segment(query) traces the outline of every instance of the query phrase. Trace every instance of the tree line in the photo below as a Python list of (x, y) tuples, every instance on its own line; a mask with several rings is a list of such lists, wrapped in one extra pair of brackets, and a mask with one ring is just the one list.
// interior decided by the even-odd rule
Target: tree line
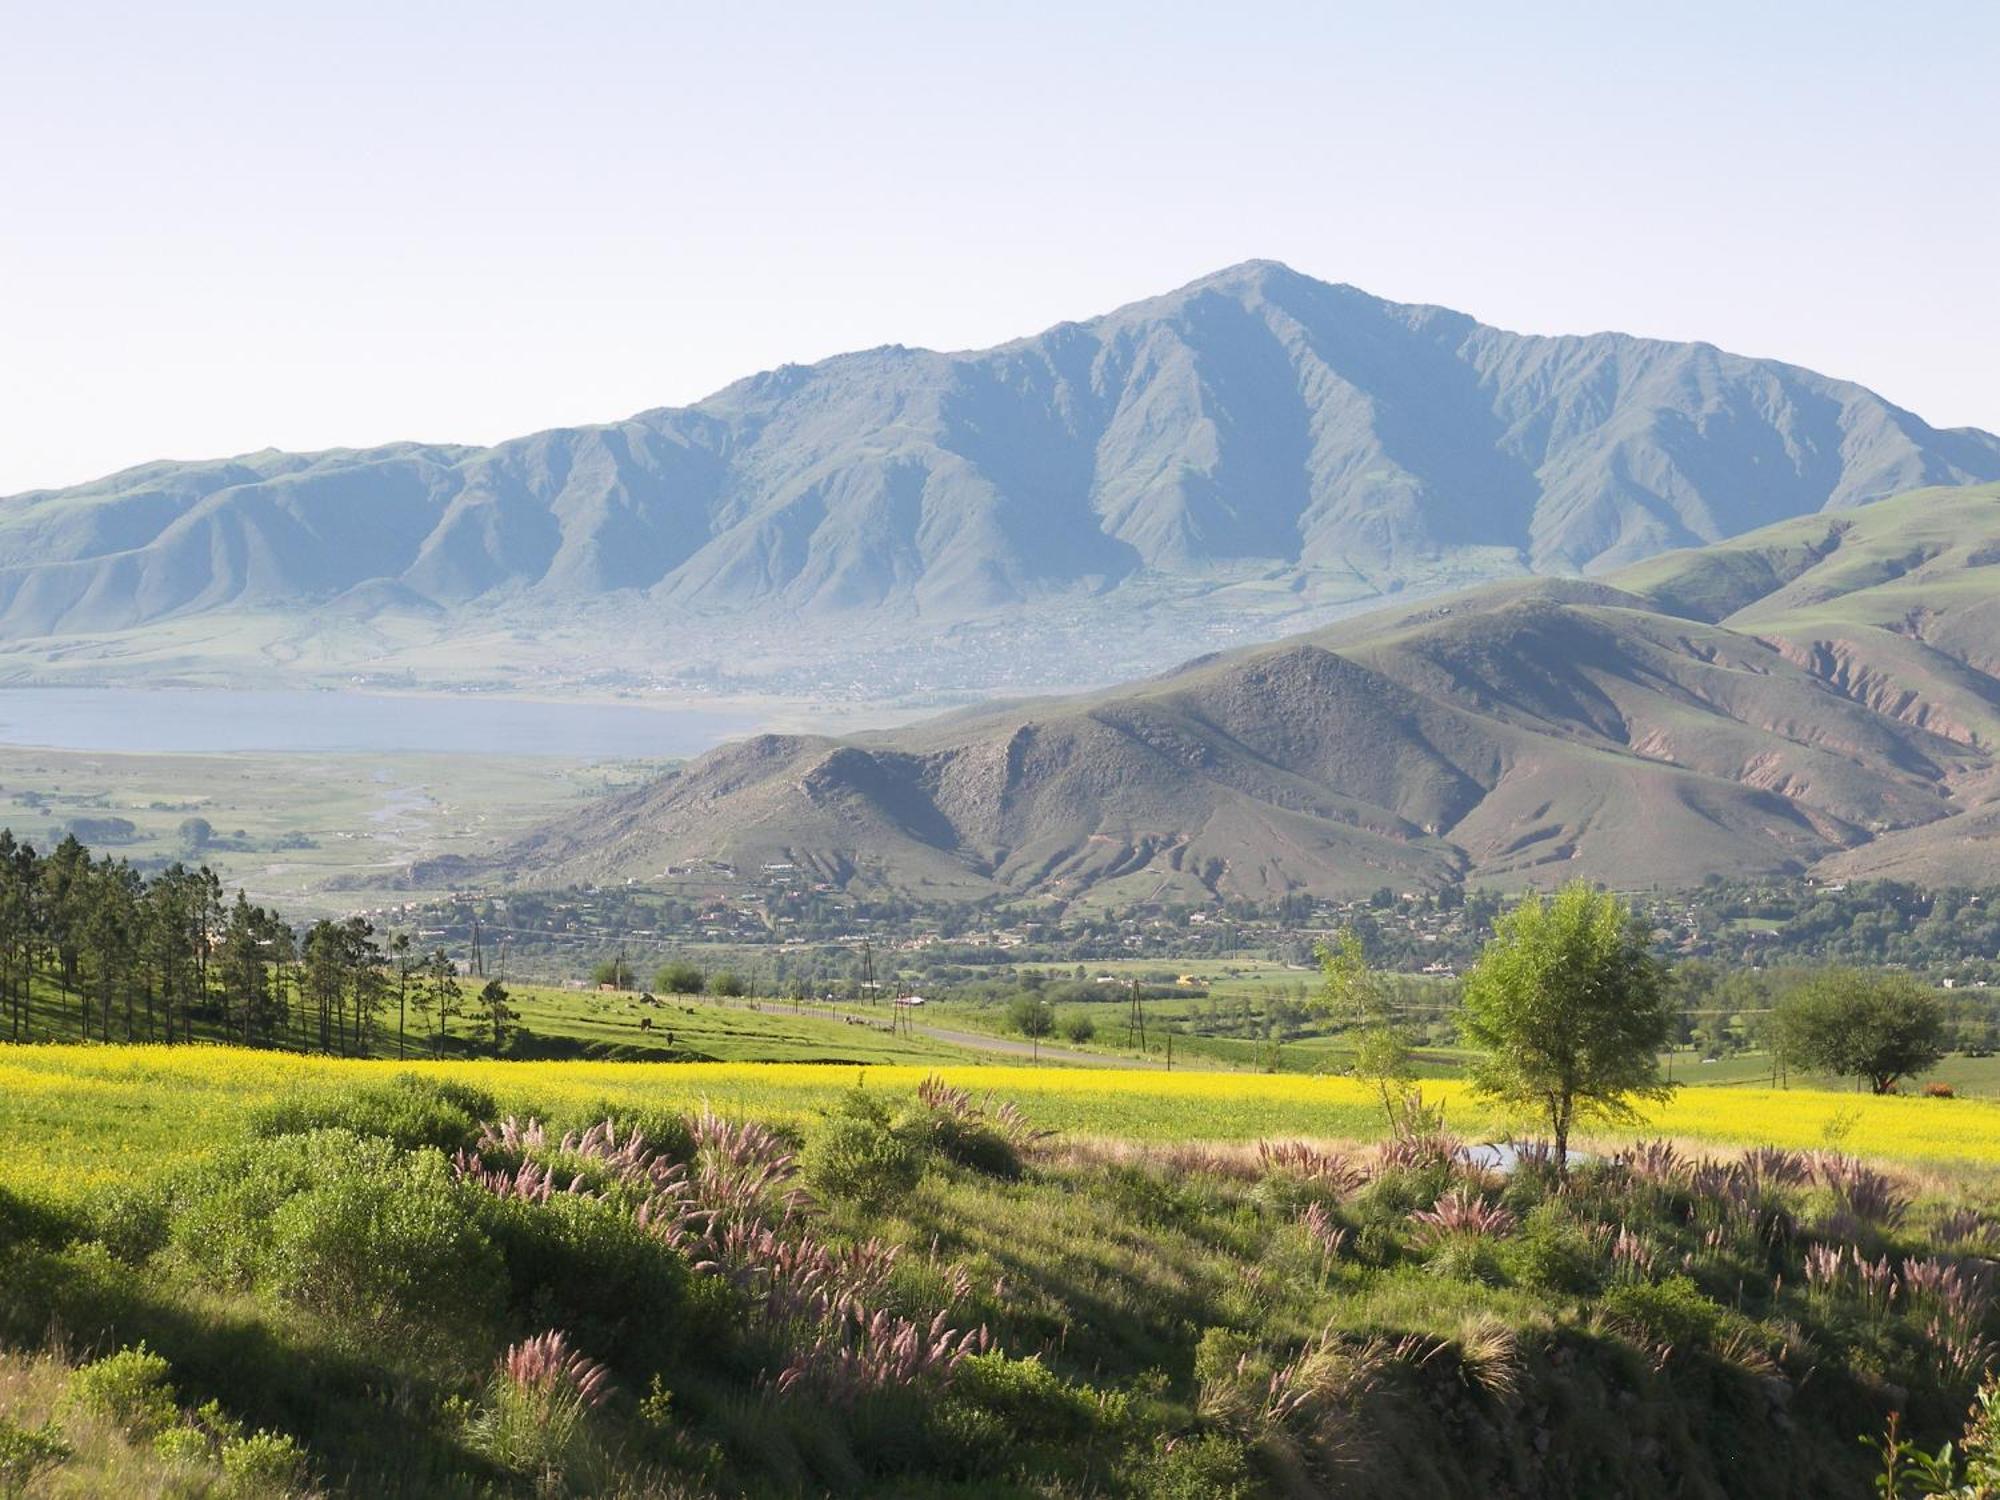
[[(0, 1011), (11, 1042), (73, 1039), (174, 1044), (207, 1039), (355, 1056), (387, 1051), (443, 1054), (449, 1045), (503, 1045), (512, 1021), (507, 992), (495, 981), (468, 997), (445, 949), (421, 950), (406, 932), (384, 938), (366, 918), (322, 919), (300, 928), (238, 890), (230, 901), (215, 871), (176, 862), (150, 877), (67, 836), (45, 855), (0, 828)], [(453, 1021), (469, 1017), (471, 1028), (454, 1039)]]

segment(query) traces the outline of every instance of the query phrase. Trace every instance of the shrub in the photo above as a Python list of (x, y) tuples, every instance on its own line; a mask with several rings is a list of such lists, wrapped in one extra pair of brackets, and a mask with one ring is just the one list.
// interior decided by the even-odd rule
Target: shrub
[(78, 1368), (69, 1379), (66, 1399), (75, 1409), (108, 1420), (134, 1438), (148, 1438), (179, 1422), (179, 1411), (168, 1360), (139, 1343)]
[(504, 1261), (512, 1306), (535, 1322), (563, 1324), (597, 1347), (626, 1349), (635, 1357), (663, 1358), (686, 1327), (689, 1274), (684, 1258), (615, 1205), (586, 1195), (556, 1194), (543, 1204), (508, 1198), (493, 1201), (489, 1229)]
[(1413, 1213), (1433, 1208), (1458, 1180), (1459, 1174), (1454, 1165), (1444, 1161), (1433, 1161), (1414, 1168), (1391, 1168), (1381, 1171), (1352, 1202), (1353, 1211), (1363, 1223), (1378, 1222), (1400, 1227)]
[(580, 1489), (593, 1494), (607, 1474), (607, 1453), (596, 1431), (593, 1414), (608, 1394), (608, 1375), (602, 1367), (571, 1348), (561, 1331), (551, 1331), (508, 1348), (484, 1405), (469, 1423), (467, 1435), (473, 1447), (504, 1467), (530, 1478), (543, 1493)]
[(1569, 1221), (1552, 1205), (1544, 1205), (1530, 1213), (1519, 1236), (1501, 1250), (1501, 1263), (1511, 1280), (1537, 1290), (1572, 1295), (1586, 1295), (1598, 1290), (1603, 1277), (1599, 1257), (1587, 1233)]
[(1021, 1157), (1013, 1142), (1003, 1133), (979, 1118), (921, 1109), (902, 1116), (897, 1123), (898, 1132), (914, 1144), (974, 1171), (1010, 1180), (1020, 1177), (1022, 1169)]
[(1043, 1365), (1039, 1358), (1011, 1359), (998, 1352), (970, 1356), (957, 1367), (949, 1399), (958, 1404), (975, 1406), (1000, 1418), (1006, 1431), (1015, 1439), (1078, 1441), (1088, 1438), (1098, 1424), (1101, 1406), (1090, 1389), (1072, 1385)]
[(622, 1140), (636, 1133), (650, 1150), (675, 1162), (688, 1162), (695, 1152), (694, 1139), (686, 1118), (676, 1111), (661, 1109), (636, 1109), (630, 1103), (603, 1099), (551, 1112), (545, 1120), (545, 1137), (556, 1142), (573, 1133), (580, 1136), (609, 1120)]
[(1454, 1234), (1434, 1243), (1424, 1262), (1424, 1269), (1432, 1275), (1447, 1279), (1496, 1286), (1504, 1279), (1501, 1264), (1493, 1245), (1475, 1234)]
[(92, 1235), (120, 1260), (136, 1265), (164, 1247), (169, 1238), (168, 1206), (165, 1197), (156, 1186), (122, 1187), (107, 1194), (94, 1205), (90, 1224)]
[(493, 1096), (461, 1083), (415, 1074), (399, 1074), (385, 1083), (347, 1088), (316, 1095), (296, 1095), (261, 1107), (251, 1115), (250, 1134), (265, 1138), (324, 1129), (345, 1129), (357, 1135), (381, 1137), (408, 1151), (428, 1145), (447, 1153), (474, 1143), (482, 1121), (498, 1113)]
[(1684, 1276), (1676, 1276), (1658, 1284), (1630, 1283), (1616, 1285), (1604, 1294), (1601, 1305), (1606, 1318), (1654, 1344), (1681, 1350), (1700, 1347), (1711, 1342), (1722, 1317), (1723, 1307), (1701, 1293), (1692, 1280)]
[(266, 1140), (217, 1157), (177, 1185), (171, 1244), (174, 1252), (218, 1284), (254, 1288), (326, 1318), (331, 1325), (363, 1337), (400, 1335), (412, 1320), (438, 1332), (468, 1333), (496, 1310), (504, 1284), (502, 1261), (480, 1223), (472, 1190), (454, 1181), (448, 1164), (436, 1150), (402, 1151), (383, 1138), (332, 1129)]
[(1518, 1222), (1512, 1211), (1491, 1203), (1464, 1186), (1439, 1199), (1431, 1209), (1414, 1211), (1410, 1216), (1415, 1226), (1414, 1237), (1419, 1244), (1428, 1244), (1447, 1237), (1469, 1236), (1483, 1238), (1500, 1238), (1512, 1233)]
[(1079, 1012), (1065, 1017), (1060, 1024), (1060, 1032), (1068, 1041), (1078, 1044), (1088, 1043), (1094, 1039), (1097, 1029), (1095, 1022), (1089, 1015)]
[(1169, 1439), (1141, 1471), (1135, 1492), (1152, 1500), (1244, 1500), (1258, 1492), (1245, 1448), (1239, 1441), (1217, 1434)]
[(46, 1422), (37, 1428), (27, 1428), (0, 1416), (0, 1496), (9, 1500), (24, 1495), (37, 1478), (59, 1467), (74, 1456), (74, 1450), (54, 1422)]
[(155, 1453), (168, 1464), (181, 1467), (194, 1467), (208, 1462), (213, 1455), (213, 1446), (209, 1434), (198, 1427), (190, 1425), (172, 1426), (157, 1434), (154, 1443)]
[(224, 1494), (231, 1496), (253, 1497), (292, 1492), (304, 1482), (307, 1470), (306, 1455), (290, 1436), (261, 1430), (254, 1434), (226, 1439), (221, 1445), (219, 1458), (224, 1477)]
[(824, 1197), (852, 1201), (865, 1208), (878, 1209), (895, 1204), (915, 1188), (923, 1172), (922, 1156), (906, 1137), (893, 1130), (871, 1101), (853, 1101), (844, 1112), (827, 1120), (808, 1140), (800, 1161), (807, 1184)]
[(977, 1103), (966, 1089), (950, 1085), (934, 1075), (920, 1082), (914, 1104), (897, 1119), (897, 1130), (923, 1147), (970, 1169), (1013, 1181), (1021, 1175), (1023, 1147), (1046, 1134), (1031, 1128), (1017, 1106), (1006, 1100), (996, 1104), (990, 1096)]

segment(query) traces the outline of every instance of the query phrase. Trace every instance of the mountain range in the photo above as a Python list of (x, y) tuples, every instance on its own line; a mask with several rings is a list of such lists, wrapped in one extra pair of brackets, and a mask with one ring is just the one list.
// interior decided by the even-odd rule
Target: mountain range
[[(2000, 480), (2000, 437), (1932, 427), (1860, 386), (1773, 361), (1610, 333), (1550, 338), (1506, 332), (1438, 307), (1399, 304), (1254, 261), (1103, 316), (985, 351), (947, 354), (892, 346), (764, 372), (694, 405), (479, 447), (425, 444), (148, 465), (89, 484), (0, 500), (0, 641), (106, 662), (172, 639), (197, 663), (240, 621), (251, 655), (444, 675), (453, 648), (476, 639), (481, 666), (533, 658), (542, 626), (562, 631), (562, 660), (665, 669), (700, 648), (710, 664), (743, 660), (740, 630), (775, 636), (780, 659), (806, 623), (825, 661), (833, 637), (878, 631), (891, 651), (945, 636), (968, 620), (1032, 625), (1074, 606), (1077, 628), (1050, 653), (1056, 674), (1166, 665), (1192, 639), (1239, 639), (1407, 591), (1523, 575), (1598, 576), (1667, 550), (1716, 542), (1785, 518), (1847, 509), (1919, 486)], [(1186, 607), (1128, 636), (1117, 630), (1165, 599)], [(178, 636), (162, 626), (218, 621)]]
[(2000, 878), (2000, 485), (1936, 489), (1780, 523), (1724, 543), (1663, 555), (1595, 579), (1517, 579), (1371, 614), (1278, 642), (1200, 658), (1164, 675), (1106, 692), (991, 706), (884, 733), (844, 738), (767, 735), (717, 750), (657, 782), (606, 800), (505, 849), (486, 865), (424, 871), (425, 882), (489, 877), (537, 884), (655, 878), (669, 866), (714, 860), (746, 872), (788, 866), (800, 880), (949, 900), (1013, 894), (1120, 903), (1363, 891), (1464, 882), (1508, 887), (1582, 875), (1617, 885), (1687, 886), (1713, 874), (1897, 875), (1937, 882)]

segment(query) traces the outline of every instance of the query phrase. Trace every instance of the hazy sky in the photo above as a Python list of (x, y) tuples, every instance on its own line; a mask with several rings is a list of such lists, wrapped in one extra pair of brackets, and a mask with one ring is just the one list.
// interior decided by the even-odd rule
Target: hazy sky
[(2000, 427), (2000, 7), (1990, 0), (1786, 3), (1126, 4), (389, 3), (104, 5), (0, 0), (0, 492), (77, 481), (146, 459), (415, 439), (481, 441), (693, 399), (758, 368), (886, 342), (972, 348), (1091, 314), (1258, 255), (1398, 299), (1441, 302), (1510, 328), (1693, 337), (1859, 379), (1938, 423)]

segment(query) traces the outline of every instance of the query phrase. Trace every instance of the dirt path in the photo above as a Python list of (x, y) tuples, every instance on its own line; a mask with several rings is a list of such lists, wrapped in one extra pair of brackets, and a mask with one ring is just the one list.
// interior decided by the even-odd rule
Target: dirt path
[[(1031, 1057), (1036, 1054), (1032, 1043), (972, 1032), (954, 1030), (917, 1024), (913, 1028), (917, 1034), (953, 1045), (1012, 1056)], [(1108, 1053), (1084, 1052), (1044, 1044), (1039, 1050), (1041, 1060), (1095, 1067), (1156, 1070), (1165, 1068), (1162, 1062)]]
[[(913, 1023), (910, 1029), (915, 1035), (971, 1050), (1013, 1057), (1038, 1057), (1049, 1062), (1094, 1067), (1152, 1070), (1165, 1070), (1165, 1064), (1159, 1060), (1137, 1058), (1110, 1053), (1086, 1052), (1045, 1044), (1037, 1051), (1032, 1043), (980, 1033)], [(800, 1006), (752, 1001), (746, 1007), (766, 1014), (803, 1013), (830, 1019), (850, 1020), (855, 1013), (812, 1004)]]

